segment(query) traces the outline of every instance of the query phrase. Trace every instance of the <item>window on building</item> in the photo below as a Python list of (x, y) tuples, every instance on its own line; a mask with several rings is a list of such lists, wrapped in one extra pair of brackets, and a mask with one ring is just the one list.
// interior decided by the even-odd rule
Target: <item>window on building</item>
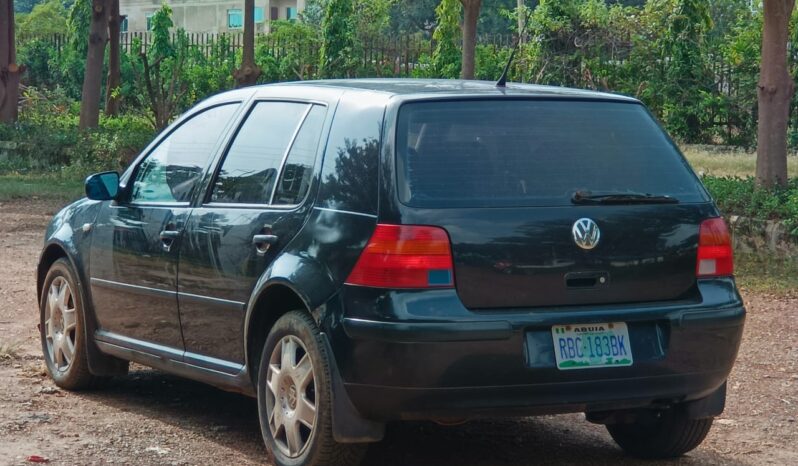
[(239, 29), (243, 28), (243, 13), (241, 9), (227, 9), (228, 23), (228, 29)]
[(146, 15), (146, 27), (147, 31), (151, 31), (153, 26), (152, 22), (154, 14), (155, 13), (149, 13), (147, 14)]
[(279, 11), (278, 7), (271, 7), (270, 10), (270, 20), (278, 20), (279, 18)]
[(287, 7), (286, 10), (286, 18), (291, 21), (293, 21), (297, 19), (297, 8), (295, 7)]
[[(128, 19), (127, 17), (123, 17), (120, 23), (120, 31), (121, 33), (125, 33), (128, 32)], [(148, 24), (149, 26), (149, 22), (148, 20)]]
[(265, 19), (264, 14), (264, 8), (262, 7), (255, 7), (254, 10), (254, 22), (257, 23), (263, 23)]

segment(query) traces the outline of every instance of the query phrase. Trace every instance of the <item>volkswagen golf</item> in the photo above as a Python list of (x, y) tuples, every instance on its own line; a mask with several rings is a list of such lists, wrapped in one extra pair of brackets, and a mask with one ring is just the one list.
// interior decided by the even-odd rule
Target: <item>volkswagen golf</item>
[(122, 174), (103, 172), (86, 179), (86, 197), (62, 209), (49, 224), (37, 272), (41, 342), (49, 374), (58, 386), (73, 390), (97, 387), (110, 377), (126, 375), (131, 361), (257, 398), (263, 440), (280, 466), (356, 465), (369, 442), (381, 441), (387, 421), (424, 420), (450, 423), (476, 418), (582, 412), (588, 421), (603, 424), (624, 451), (638, 457), (676, 457), (698, 446), (725, 405), (726, 383), (740, 344), (745, 311), (734, 281), (730, 234), (712, 200), (675, 145), (638, 100), (616, 95), (552, 87), (467, 81), (403, 80), (335, 80), (258, 86), (219, 94), (195, 106), (160, 134)]

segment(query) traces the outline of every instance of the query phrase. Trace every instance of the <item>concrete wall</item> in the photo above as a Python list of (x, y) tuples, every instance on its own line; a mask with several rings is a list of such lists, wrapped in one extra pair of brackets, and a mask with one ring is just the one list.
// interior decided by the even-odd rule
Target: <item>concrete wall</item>
[[(177, 28), (182, 28), (189, 32), (204, 32), (208, 33), (237, 32), (242, 29), (228, 29), (228, 9), (244, 9), (244, 0), (231, 1), (205, 0), (170, 0), (166, 2), (173, 9), (173, 20)], [(142, 32), (147, 30), (147, 16), (152, 14), (160, 8), (163, 0), (120, 0), (120, 13), (127, 16), (128, 26), (128, 32)], [(279, 19), (286, 19), (287, 7), (296, 7), (300, 13), (305, 7), (305, 0), (255, 0), (255, 6), (264, 8), (264, 23), (256, 23), (256, 32), (264, 32), (268, 31), (271, 7), (278, 7)]]

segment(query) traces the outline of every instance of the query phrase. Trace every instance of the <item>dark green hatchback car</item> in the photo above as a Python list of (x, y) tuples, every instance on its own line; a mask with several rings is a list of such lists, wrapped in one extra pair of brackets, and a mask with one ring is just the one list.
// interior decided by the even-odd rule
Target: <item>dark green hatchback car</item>
[(41, 316), (41, 341), (50, 374), (61, 388), (82, 389), (127, 372), (129, 360), (257, 398), (263, 438), (279, 465), (357, 464), (366, 443), (381, 440), (386, 422), (414, 419), (448, 422), (484, 417), (584, 412), (589, 421), (604, 424), (623, 450), (640, 457), (676, 457), (698, 446), (725, 405), (726, 382), (738, 350), (746, 313), (734, 282), (730, 235), (713, 202), (681, 154), (639, 101), (614, 95), (550, 87), (461, 81), (352, 80), (294, 83), (247, 88), (217, 95), (197, 105), (159, 135), (123, 174), (100, 173), (86, 180), (87, 197), (58, 212), (47, 230), (37, 278)]

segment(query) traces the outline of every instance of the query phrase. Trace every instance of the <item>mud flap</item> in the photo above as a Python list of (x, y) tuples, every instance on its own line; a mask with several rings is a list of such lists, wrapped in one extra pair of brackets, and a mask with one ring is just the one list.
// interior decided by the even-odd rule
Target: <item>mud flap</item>
[(341, 443), (362, 443), (377, 442), (383, 439), (385, 431), (385, 424), (363, 418), (352, 403), (347, 393), (340, 375), (329, 340), (326, 334), (322, 333), (324, 344), (329, 356), (329, 363), (332, 393), (332, 408), (333, 436), (335, 441)]
[(685, 403), (685, 408), (689, 419), (703, 419), (717, 417), (724, 411), (725, 405), (727, 384), (725, 381), (717, 390), (708, 396), (703, 398)]

